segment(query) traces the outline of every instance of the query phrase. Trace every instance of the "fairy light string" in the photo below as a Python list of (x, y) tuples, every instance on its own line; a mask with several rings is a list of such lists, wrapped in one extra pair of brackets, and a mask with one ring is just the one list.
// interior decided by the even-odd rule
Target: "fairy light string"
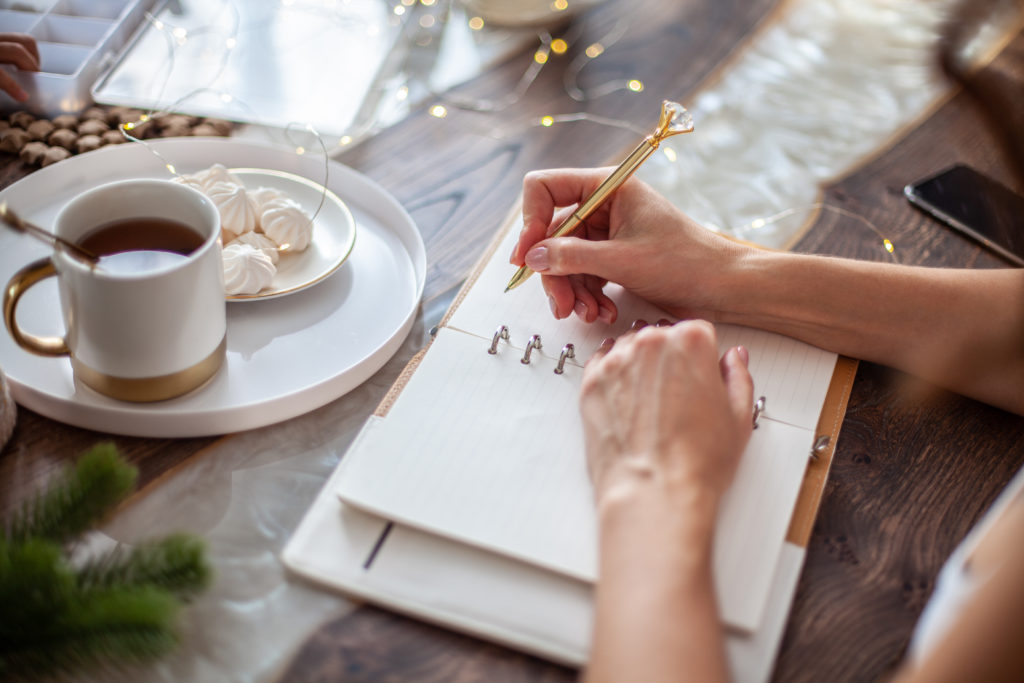
[[(536, 32), (536, 45), (514, 87), (498, 97), (480, 97), (450, 90), (438, 93), (431, 88), (426, 74), (405, 73), (408, 80), (401, 84), (375, 82), (370, 89), (377, 89), (382, 103), (408, 107), (412, 89), (427, 96), (426, 111), (441, 123), (447, 119), (451, 108), (472, 114), (469, 125), (480, 135), (500, 139), (528, 131), (584, 122), (594, 125), (625, 129), (642, 136), (646, 131), (635, 122), (583, 111), (516, 117), (515, 108), (546, 68), (560, 60), (569, 59), (562, 69), (562, 89), (573, 102), (586, 103), (618, 93), (626, 97), (645, 92), (646, 84), (640, 73), (627, 78), (620, 77), (584, 87), (580, 82), (589, 66), (615, 52), (632, 23), (620, 18), (595, 39), (587, 37), (588, 20), (585, 16), (569, 24), (563, 33), (556, 35), (544, 30)], [(146, 22), (163, 36), (168, 53), (159, 77), (158, 102), (162, 99), (175, 68), (178, 52), (198, 39), (211, 40), (220, 50), (212, 69), (207, 70), (208, 82), (165, 106), (156, 107), (135, 119), (119, 125), (124, 138), (146, 146), (174, 176), (180, 175), (176, 166), (137, 133), (144, 125), (174, 113), (183, 104), (201, 94), (211, 94), (248, 111), (247, 118), (270, 136), (273, 128), (259, 123), (261, 116), (229, 92), (217, 91), (212, 86), (221, 78), (238, 43), (242, 22), (235, 0), (223, 0), (214, 20), (199, 28), (187, 28), (147, 13)], [(445, 24), (458, 18), (471, 33), (485, 31), (489, 25), (483, 17), (454, 12), (453, 0), (391, 0), (387, 23), (408, 22), (407, 40), (421, 48), (434, 45)], [(357, 118), (330, 146), (310, 124), (294, 123), (284, 130), (285, 143), (299, 156), (316, 149), (323, 159), (323, 193), (317, 209), (318, 214), (325, 202), (329, 173), (329, 157), (360, 142), (380, 130), (382, 105)], [(785, 210), (723, 231), (754, 236), (761, 230), (799, 212), (813, 209), (836, 212), (863, 224), (880, 240), (884, 253), (896, 260), (894, 243), (866, 219), (843, 209), (819, 203)], [(337, 25), (346, 25), (345, 2), (316, 4), (294, 0), (279, 0), (282, 7), (312, 11)], [(670, 163), (678, 167), (684, 162), (673, 146), (664, 146), (658, 152)], [(552, 12), (568, 12), (572, 7), (570, 0), (554, 0), (551, 5)], [(294, 139), (299, 130), (314, 137), (315, 143), (301, 144)], [(458, 125), (465, 125), (466, 117), (461, 117)]]
[[(148, 11), (145, 15), (145, 19), (153, 29), (166, 38), (168, 52), (156, 101), (160, 101), (173, 73), (179, 49), (185, 46), (188, 42), (202, 36), (222, 34), (222, 51), (207, 84), (199, 86), (167, 105), (141, 114), (136, 120), (119, 123), (119, 130), (124, 137), (131, 142), (143, 145), (148, 151), (159, 159), (172, 177), (178, 178), (182, 176), (175, 164), (146, 140), (133, 134), (145, 125), (153, 125), (162, 117), (174, 115), (184, 103), (203, 94), (213, 94), (225, 103), (232, 103), (245, 109), (253, 121), (259, 121), (259, 114), (246, 103), (227, 92), (209, 87), (220, 79), (226, 69), (232, 52), (237, 45), (241, 22), (240, 13), (234, 3), (229, 0), (223, 3), (219, 18), (227, 9), (229, 28), (226, 32), (218, 31), (216, 24), (195, 30), (189, 30), (158, 18)], [(320, 197), (316, 208), (309, 218), (312, 223), (318, 217), (326, 201), (330, 176), (329, 156), (326, 142), (321, 134), (309, 123), (291, 122), (283, 131), (285, 139), (296, 155), (306, 155), (310, 146), (297, 141), (297, 133), (302, 130), (311, 135), (323, 161), (322, 180), (320, 184)], [(269, 132), (273, 128), (257, 123), (258, 129)]]

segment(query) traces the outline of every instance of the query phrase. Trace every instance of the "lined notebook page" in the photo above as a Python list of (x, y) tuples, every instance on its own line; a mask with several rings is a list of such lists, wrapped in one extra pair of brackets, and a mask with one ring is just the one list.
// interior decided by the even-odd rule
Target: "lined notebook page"
[[(606, 292), (616, 303), (620, 315), (613, 326), (600, 322), (584, 323), (574, 315), (560, 321), (553, 318), (538, 275), (534, 275), (519, 287), (507, 293), (503, 290), (516, 269), (506, 261), (519, 235), (513, 230), (503, 240), (487, 263), (475, 284), (449, 320), (448, 326), (490, 340), (499, 326), (504, 325), (510, 329), (510, 345), (523, 350), (531, 335), (540, 334), (542, 341), (541, 355), (556, 359), (565, 343), (574, 343), (577, 364), (582, 366), (606, 337), (616, 337), (629, 330), (634, 320), (641, 319), (653, 323), (662, 318), (674, 319), (659, 308), (614, 285), (606, 286)], [(838, 355), (777, 334), (733, 325), (718, 325), (717, 329), (720, 353), (733, 346), (744, 345), (750, 352), (749, 368), (754, 379), (755, 392), (766, 397), (765, 417), (814, 430)]]
[[(586, 469), (581, 423), (577, 405), (581, 368), (569, 367), (564, 375), (553, 374), (554, 361), (535, 355), (529, 366), (521, 363), (522, 352), (504, 343), (496, 356), (486, 353), (490, 340), (447, 328), (442, 330), (385, 419), (371, 425), (342, 460), (337, 494), (347, 503), (391, 520), (458, 540), (584, 580), (596, 579), (597, 536), (592, 491)], [(715, 542), (714, 572), (724, 621), (748, 632), (757, 628), (805, 466), (814, 432), (778, 422), (764, 421), (752, 438), (735, 481), (723, 501)], [(766, 364), (777, 365), (769, 350), (764, 351)]]

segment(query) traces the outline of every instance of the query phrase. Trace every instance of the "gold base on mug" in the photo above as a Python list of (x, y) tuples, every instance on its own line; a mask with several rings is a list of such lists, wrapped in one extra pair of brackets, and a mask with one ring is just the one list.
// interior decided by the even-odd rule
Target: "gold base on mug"
[(115, 377), (101, 373), (81, 363), (72, 357), (71, 362), (75, 377), (89, 387), (102, 394), (120, 400), (135, 402), (152, 402), (166, 400), (186, 394), (202, 385), (214, 376), (221, 366), (226, 354), (226, 335), (215, 350), (208, 356), (189, 368), (173, 373), (156, 377), (134, 378)]

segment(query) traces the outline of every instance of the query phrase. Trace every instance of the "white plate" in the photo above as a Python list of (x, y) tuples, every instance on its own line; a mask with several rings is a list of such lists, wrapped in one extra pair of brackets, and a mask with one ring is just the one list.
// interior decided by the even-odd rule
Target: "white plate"
[(231, 301), (250, 301), (277, 297), (301, 291), (322, 281), (339, 268), (351, 252), (356, 238), (355, 222), (348, 208), (336, 194), (317, 182), (293, 174), (266, 169), (232, 168), (231, 173), (237, 177), (249, 191), (265, 186), (280, 191), (300, 205), (307, 214), (314, 217), (311, 243), (303, 252), (281, 254), (276, 266), (277, 270), (269, 286), (258, 293), (229, 295), (225, 298)]
[[(153, 404), (132, 404), (109, 399), (75, 383), (68, 359), (33, 356), (19, 348), (5, 331), (0, 334), (0, 365), (9, 378), (14, 399), (21, 405), (59, 421), (104, 432), (137, 436), (170, 437), (213, 435), (249, 429), (297, 416), (334, 400), (364, 382), (394, 354), (411, 328), (425, 282), (426, 262), (424, 244), (411, 218), (390, 194), (362, 175), (332, 160), (325, 185), (346, 202), (354, 217), (360, 239), (343, 266), (316, 286), (286, 297), (228, 306), (227, 362), (209, 384), (183, 397)], [(320, 182), (323, 178), (323, 159), (263, 145), (227, 139), (163, 139), (147, 143), (165, 158), (161, 159), (140, 144), (119, 145), (76, 156), (37, 171), (0, 192), (0, 196), (27, 219), (48, 228), (67, 200), (87, 189), (114, 180), (139, 177), (166, 177), (168, 161), (180, 169), (201, 169), (218, 162), (230, 167), (275, 169)], [(63, 333), (56, 284), (52, 277), (31, 288), (19, 303), (19, 323), (28, 331), (43, 335)], [(7, 282), (17, 269), (47, 253), (45, 245), (7, 230), (0, 232), (0, 282)]]

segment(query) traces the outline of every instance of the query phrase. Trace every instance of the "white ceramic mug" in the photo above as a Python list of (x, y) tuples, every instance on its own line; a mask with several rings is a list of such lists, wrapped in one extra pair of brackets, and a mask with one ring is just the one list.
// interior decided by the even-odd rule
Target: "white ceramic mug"
[[(222, 365), (226, 347), (226, 307), (221, 256), (219, 212), (209, 199), (195, 189), (169, 181), (140, 179), (115, 182), (97, 187), (74, 198), (58, 214), (53, 231), (62, 238), (77, 243), (100, 226), (127, 219), (162, 219), (184, 224), (202, 236), (202, 244), (173, 264), (133, 273), (117, 273), (105, 268), (103, 259), (93, 266), (62, 248), (16, 273), (7, 285), (4, 298), (4, 317), (8, 330), (19, 345), (30, 352), (51, 356), (69, 356), (76, 380), (103, 394), (126, 401), (158, 401), (185, 394), (209, 380)], [(20, 329), (15, 318), (20, 296), (37, 281), (57, 275), (66, 333), (64, 337), (40, 337)]]

